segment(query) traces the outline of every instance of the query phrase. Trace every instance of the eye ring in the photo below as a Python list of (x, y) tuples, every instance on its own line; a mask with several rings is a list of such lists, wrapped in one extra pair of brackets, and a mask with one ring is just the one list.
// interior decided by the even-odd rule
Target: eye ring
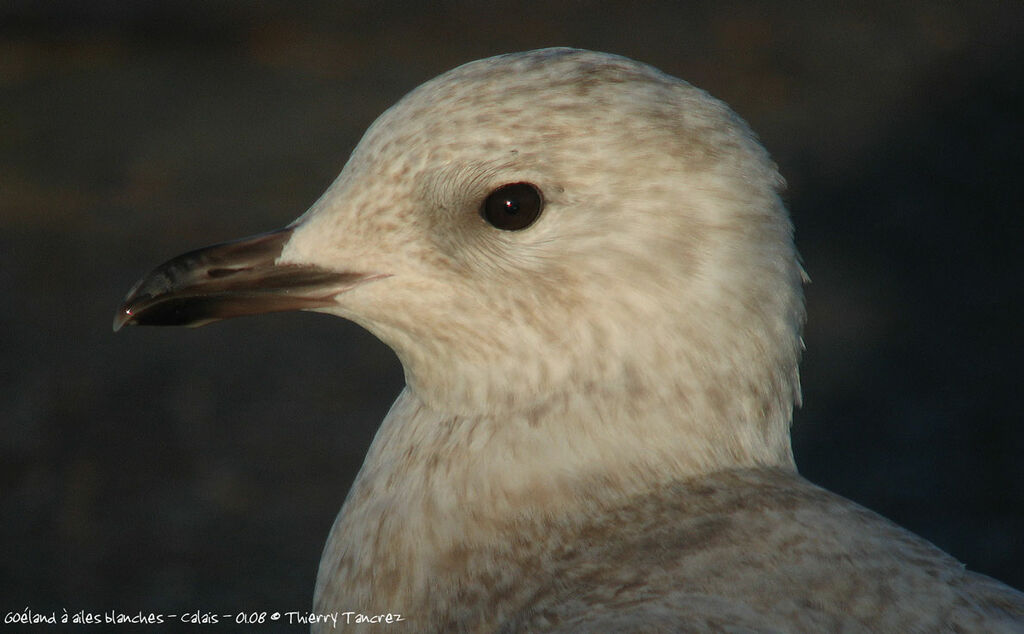
[(540, 215), (544, 206), (544, 201), (540, 191), (535, 185), (524, 182), (518, 182), (500, 186), (491, 192), (482, 203), (479, 214), (491, 225), (498, 229), (506, 231), (517, 231), (522, 230), (532, 225)]

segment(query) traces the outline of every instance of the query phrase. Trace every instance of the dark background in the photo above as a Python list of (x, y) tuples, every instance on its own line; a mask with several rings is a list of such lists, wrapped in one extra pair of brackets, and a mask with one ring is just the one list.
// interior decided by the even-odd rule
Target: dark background
[(759, 132), (790, 184), (788, 198), (809, 275), (803, 407), (793, 425), (798, 463), (807, 477), (886, 515), (938, 544), (973, 568), (1024, 588), (1024, 427), (1021, 414), (1022, 292), (1022, 142), (1024, 138), (1024, 3), (877, 2), (830, 9), (797, 2), (652, 4), (618, 2), (412, 3), (149, 2), (7, 2), (0, 10), (0, 592), (0, 610), (160, 612), (308, 609), (321, 546), (377, 425), (402, 384), (401, 367), (388, 349), (352, 324), (321, 315), (291, 314), (230, 321), (197, 330), (140, 328), (112, 335), (110, 323), (121, 296), (150, 267), (184, 250), (281, 226), (303, 212), (331, 181), (368, 124), (410, 88), (460, 63), (503, 52), (564, 44), (613, 52), (649, 62), (724, 99)]

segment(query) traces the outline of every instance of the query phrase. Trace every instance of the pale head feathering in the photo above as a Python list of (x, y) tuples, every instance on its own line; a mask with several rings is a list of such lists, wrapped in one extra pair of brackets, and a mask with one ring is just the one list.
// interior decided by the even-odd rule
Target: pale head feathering
[[(338, 179), (298, 223), (280, 261), (387, 276), (338, 295), (336, 305), (320, 309), (357, 321), (390, 345), (401, 358), (411, 390), (431, 408), (454, 415), (499, 417), (561, 407), (573, 393), (646, 407), (645, 401), (670, 403), (683, 437), (705, 436), (707, 449), (742, 464), (790, 462), (788, 425), (799, 390), (797, 371), (803, 315), (801, 278), (788, 217), (777, 192), (782, 182), (772, 162), (743, 121), (707, 93), (645, 65), (621, 57), (569, 49), (550, 49), (471, 62), (422, 85), (381, 116), (365, 135)], [(518, 231), (499, 230), (481, 218), (480, 207), (490, 192), (509, 183), (533, 183), (543, 198), (543, 212), (533, 225)], [(674, 444), (671, 429), (665, 429), (657, 444)]]

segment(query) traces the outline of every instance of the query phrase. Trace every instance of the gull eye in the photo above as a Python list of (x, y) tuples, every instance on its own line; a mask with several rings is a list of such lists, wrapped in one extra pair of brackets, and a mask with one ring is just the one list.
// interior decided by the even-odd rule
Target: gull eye
[(534, 185), (527, 183), (513, 183), (499, 187), (489, 194), (483, 203), (480, 212), (481, 216), (490, 224), (499, 229), (509, 231), (516, 231), (524, 229), (531, 225), (539, 216), (543, 207), (543, 200), (540, 192)]

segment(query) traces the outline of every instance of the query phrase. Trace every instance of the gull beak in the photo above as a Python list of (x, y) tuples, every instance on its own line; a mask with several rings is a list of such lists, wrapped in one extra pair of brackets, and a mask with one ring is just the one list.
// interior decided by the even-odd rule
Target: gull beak
[(291, 227), (284, 229), (193, 251), (174, 258), (156, 268), (132, 288), (115, 315), (113, 329), (117, 331), (126, 325), (180, 325), (196, 327), (219, 320), (245, 315), (326, 307), (334, 304), (336, 295), (375, 276), (352, 272), (338, 272), (311, 265), (278, 263), (282, 250), (292, 236)]

